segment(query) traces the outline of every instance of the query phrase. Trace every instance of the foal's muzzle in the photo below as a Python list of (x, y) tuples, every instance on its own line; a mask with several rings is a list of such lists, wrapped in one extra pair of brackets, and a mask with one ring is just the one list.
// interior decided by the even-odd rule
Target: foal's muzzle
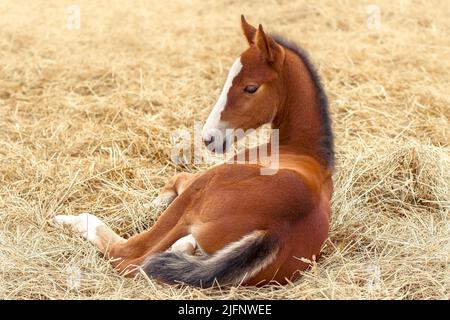
[(225, 153), (227, 150), (227, 139), (224, 137), (220, 137), (216, 138), (213, 134), (207, 138), (203, 138), (203, 142), (208, 150), (215, 153)]

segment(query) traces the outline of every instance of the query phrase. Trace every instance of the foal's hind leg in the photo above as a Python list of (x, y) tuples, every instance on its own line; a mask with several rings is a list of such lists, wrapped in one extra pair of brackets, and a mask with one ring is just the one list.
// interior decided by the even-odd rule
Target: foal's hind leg
[(172, 177), (162, 189), (158, 197), (153, 200), (152, 204), (155, 208), (160, 210), (165, 208), (172, 203), (174, 199), (182, 193), (195, 179), (198, 175), (198, 173), (193, 174), (193, 173), (182, 172)]

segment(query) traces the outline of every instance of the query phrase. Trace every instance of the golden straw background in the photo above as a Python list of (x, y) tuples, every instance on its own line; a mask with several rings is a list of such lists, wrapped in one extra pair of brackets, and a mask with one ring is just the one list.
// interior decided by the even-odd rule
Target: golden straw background
[[(123, 298), (166, 299), (179, 298), (368, 299), (450, 299), (450, 96), (450, 1), (236, 1), (193, 0), (189, 1), (43, 1), (1, 0), (0, 10), (0, 299)], [(331, 232), (323, 250), (323, 258), (297, 282), (281, 287), (214, 289), (197, 289), (159, 284), (142, 276), (135, 280), (120, 277), (87, 241), (51, 223), (55, 214), (76, 214), (87, 211), (98, 215), (116, 231), (129, 236), (150, 227), (160, 214), (149, 205), (167, 179), (178, 170), (196, 171), (205, 168), (191, 165), (180, 167), (170, 162), (171, 132), (181, 128), (191, 128), (195, 120), (204, 121), (219, 94), (231, 63), (247, 46), (240, 32), (239, 17), (242, 12), (252, 24), (262, 23), (266, 30), (284, 35), (308, 50), (320, 73), (329, 96), (336, 140), (337, 163)], [(72, 31), (66, 28), (70, 4), (81, 8), (81, 29)], [(381, 9), (381, 30), (369, 30), (367, 8), (372, 3)]]

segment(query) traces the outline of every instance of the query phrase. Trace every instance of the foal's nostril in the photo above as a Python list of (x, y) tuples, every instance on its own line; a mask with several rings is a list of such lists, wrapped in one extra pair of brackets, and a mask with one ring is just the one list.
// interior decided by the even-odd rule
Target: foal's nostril
[(205, 145), (206, 146), (207, 146), (214, 143), (214, 136), (210, 136), (209, 139), (210, 140), (204, 139), (203, 141)]

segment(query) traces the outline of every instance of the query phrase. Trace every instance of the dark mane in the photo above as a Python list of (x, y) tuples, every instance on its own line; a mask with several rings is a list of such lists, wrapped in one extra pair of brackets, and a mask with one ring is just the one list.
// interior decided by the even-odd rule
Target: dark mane
[(279, 44), (295, 53), (303, 62), (307, 68), (314, 83), (317, 90), (320, 112), (322, 127), (321, 125), (322, 137), (321, 146), (322, 150), (322, 154), (327, 165), (332, 170), (334, 170), (334, 157), (335, 159), (334, 148), (333, 135), (327, 97), (319, 75), (315, 67), (312, 63), (307, 52), (296, 44), (290, 41), (288, 41), (278, 35), (271, 35), (272, 38)]

